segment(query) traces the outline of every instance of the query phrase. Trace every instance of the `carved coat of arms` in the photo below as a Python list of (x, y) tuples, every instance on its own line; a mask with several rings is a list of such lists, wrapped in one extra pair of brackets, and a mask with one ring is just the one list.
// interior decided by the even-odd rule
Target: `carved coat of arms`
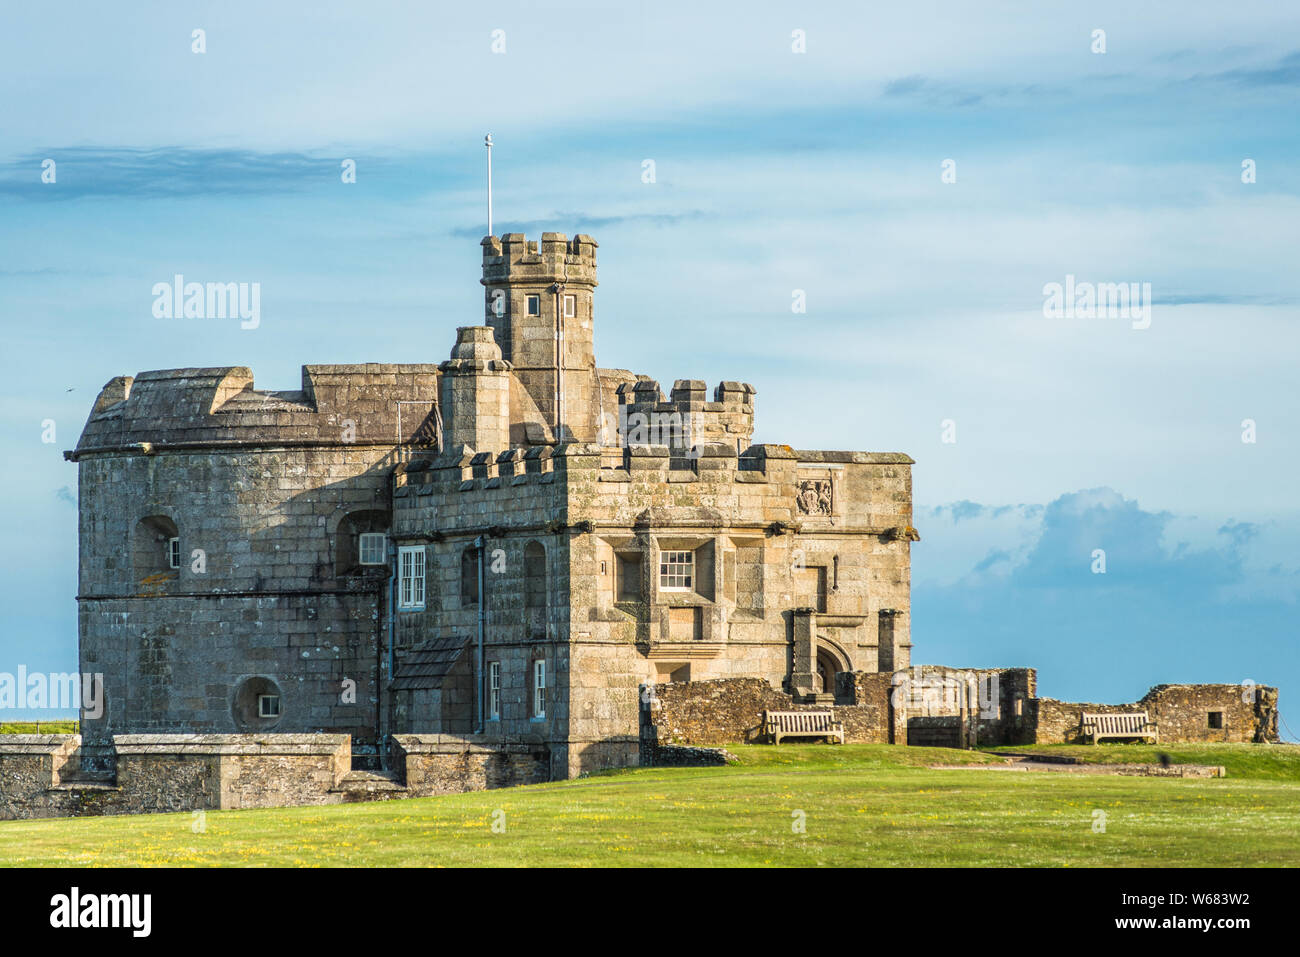
[(828, 480), (807, 480), (800, 483), (797, 499), (798, 509), (803, 514), (832, 516), (832, 482)]

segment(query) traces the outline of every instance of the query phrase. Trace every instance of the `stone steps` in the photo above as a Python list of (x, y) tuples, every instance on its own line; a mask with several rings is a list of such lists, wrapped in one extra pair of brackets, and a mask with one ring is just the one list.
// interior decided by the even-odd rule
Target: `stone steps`
[(408, 789), (390, 773), (364, 770), (353, 770), (343, 777), (333, 791), (342, 793), (344, 801), (382, 800), (394, 797), (404, 797)]
[(60, 788), (66, 789), (83, 788), (111, 788), (116, 786), (116, 776), (112, 771), (81, 769), (70, 773), (60, 774)]

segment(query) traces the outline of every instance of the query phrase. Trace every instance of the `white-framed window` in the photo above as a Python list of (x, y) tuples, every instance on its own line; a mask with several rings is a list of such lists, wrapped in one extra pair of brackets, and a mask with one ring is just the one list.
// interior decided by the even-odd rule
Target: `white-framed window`
[(565, 295), (563, 298), (563, 314), (565, 318), (573, 318), (576, 314), (576, 295)]
[(167, 553), (168, 567), (174, 569), (179, 569), (181, 565), (181, 558), (180, 541), (178, 537), (172, 537), (167, 540)]
[(533, 660), (533, 718), (542, 718), (546, 717), (546, 662), (542, 659)]
[(660, 556), (660, 589), (671, 591), (688, 591), (692, 589), (693, 579), (694, 555), (692, 551), (661, 551)]
[(501, 673), (499, 660), (488, 663), (488, 718), (495, 720), (500, 719), (500, 709), (501, 687), (500, 681)]
[(422, 544), (413, 546), (401, 546), (398, 550), (399, 579), (398, 584), (398, 605), (401, 610), (422, 610), (425, 604), (425, 548)]
[(386, 561), (387, 538), (385, 533), (366, 532), (359, 535), (358, 542), (358, 557), (360, 565), (383, 565)]
[(272, 718), (280, 716), (280, 696), (277, 694), (264, 694), (258, 696), (258, 716), (261, 718)]
[(528, 295), (526, 299), (527, 316), (540, 316), (540, 295)]

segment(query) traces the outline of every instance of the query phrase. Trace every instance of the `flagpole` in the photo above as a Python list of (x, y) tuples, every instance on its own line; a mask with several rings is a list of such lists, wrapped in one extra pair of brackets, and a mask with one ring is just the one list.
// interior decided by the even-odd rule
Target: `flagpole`
[(493, 235), (493, 229), (492, 220), (493, 216), (492, 203), (492, 175), (491, 152), (493, 144), (492, 134), (488, 133), (485, 137), (485, 145), (487, 153), (487, 231), (489, 236)]

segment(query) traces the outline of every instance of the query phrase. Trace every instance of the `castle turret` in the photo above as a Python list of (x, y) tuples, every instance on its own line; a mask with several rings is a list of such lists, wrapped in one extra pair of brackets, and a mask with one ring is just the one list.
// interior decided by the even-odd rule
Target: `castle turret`
[(510, 363), (505, 360), (489, 326), (470, 326), (457, 328), (457, 340), (449, 360), (441, 364), (444, 438), (443, 449), (452, 449), (467, 446), (477, 452), (500, 452), (510, 447)]
[(529, 242), (521, 232), (487, 237), (482, 241), (486, 320), (500, 346), (503, 359), (512, 364), (516, 377), (532, 397), (559, 441), (595, 441), (599, 423), (599, 385), (594, 358), (593, 335), (594, 290), (596, 286), (596, 242), (590, 236), (579, 234), (569, 241), (564, 234), (546, 232), (539, 242)]

